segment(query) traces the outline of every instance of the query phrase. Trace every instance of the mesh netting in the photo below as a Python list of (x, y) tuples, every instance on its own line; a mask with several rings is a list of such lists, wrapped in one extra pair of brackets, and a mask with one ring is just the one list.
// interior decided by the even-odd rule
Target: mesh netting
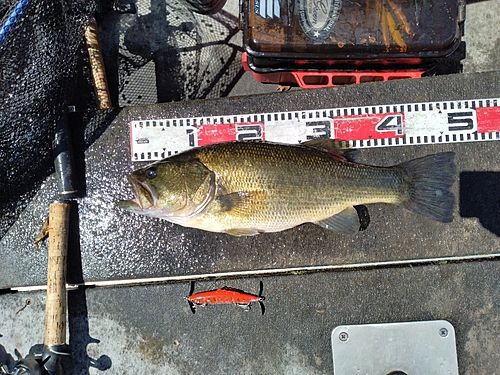
[[(70, 124), (74, 142), (86, 148), (103, 130), (112, 117), (108, 112), (97, 113), (91, 73), (84, 35), (85, 28), (93, 18), (97, 18), (111, 101), (115, 108), (131, 105), (143, 105), (170, 101), (224, 96), (228, 93), (242, 73), (241, 62), (241, 34), (239, 30), (237, 6), (230, 11), (220, 8), (210, 14), (199, 14), (188, 2), (181, 0), (101, 0), (98, 5), (96, 0), (0, 0), (0, 238), (3, 236), (32, 198), (48, 175), (53, 172), (52, 144), (56, 122), (71, 104), (79, 113), (72, 116)], [(106, 121), (98, 123), (104, 117)]]
[(71, 92), (78, 48), (82, 41), (84, 28), (95, 8), (95, 3), (91, 0), (41, 0), (23, 1), (3, 0), (1, 7), (0, 60), (0, 187), (1, 194), (0, 213), (3, 230), (18, 214), (26, 202), (26, 197), (31, 196), (52, 167), (51, 147), (55, 122), (64, 110), (66, 103), (66, 95)]

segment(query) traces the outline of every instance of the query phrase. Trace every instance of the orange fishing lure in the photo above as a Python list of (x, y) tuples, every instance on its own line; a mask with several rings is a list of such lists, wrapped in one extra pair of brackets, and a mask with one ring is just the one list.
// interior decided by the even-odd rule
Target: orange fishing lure
[(190, 293), (187, 299), (192, 312), (195, 313), (198, 306), (204, 306), (214, 304), (234, 304), (243, 308), (248, 311), (250, 308), (252, 303), (258, 302), (261, 308), (262, 316), (266, 310), (262, 301), (266, 298), (262, 296), (263, 284), (261, 280), (260, 285), (259, 294), (257, 295), (245, 292), (241, 290), (225, 286), (219, 289), (201, 292), (193, 294), (194, 290), (194, 282), (191, 283), (191, 288)]

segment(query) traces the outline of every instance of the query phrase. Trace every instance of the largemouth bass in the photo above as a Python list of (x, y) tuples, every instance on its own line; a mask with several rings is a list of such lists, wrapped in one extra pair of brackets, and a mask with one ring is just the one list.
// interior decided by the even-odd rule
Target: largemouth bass
[(164, 219), (183, 226), (236, 235), (253, 235), (265, 232), (277, 232), (310, 222), (339, 233), (354, 234), (359, 230), (360, 224), (357, 212), (353, 206), (382, 202), (396, 204), (441, 222), (453, 221), (454, 195), (449, 189), (454, 183), (456, 172), (453, 152), (445, 152), (427, 156), (390, 167), (378, 167), (363, 165), (347, 161), (340, 153), (329, 150), (316, 142), (313, 147), (304, 145), (286, 145), (261, 142), (231, 142), (195, 148), (160, 161), (133, 172), (129, 177), (135, 197), (131, 200), (119, 202), (119, 206), (132, 212)]

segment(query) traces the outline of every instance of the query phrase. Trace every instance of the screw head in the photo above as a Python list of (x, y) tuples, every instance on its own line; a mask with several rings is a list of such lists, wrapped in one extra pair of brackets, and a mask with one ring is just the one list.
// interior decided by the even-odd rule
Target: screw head
[(346, 332), (341, 332), (339, 335), (339, 340), (343, 342), (346, 342), (347, 341), (349, 336), (348, 335)]
[(441, 328), (439, 331), (439, 335), (442, 337), (446, 337), (448, 334), (448, 330), (445, 328)]

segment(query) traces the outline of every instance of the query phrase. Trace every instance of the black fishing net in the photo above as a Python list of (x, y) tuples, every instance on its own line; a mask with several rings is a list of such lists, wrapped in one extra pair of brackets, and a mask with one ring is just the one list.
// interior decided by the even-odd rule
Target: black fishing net
[[(70, 114), (71, 134), (76, 147), (88, 147), (104, 130), (118, 110), (98, 111), (84, 35), (85, 28), (94, 17), (97, 21), (111, 100), (114, 108), (132, 105), (143, 105), (170, 101), (224, 96), (229, 92), (242, 73), (241, 62), (241, 35), (239, 31), (237, 7), (231, 12), (223, 9), (224, 1), (184, 0), (0, 0), (0, 239), (4, 235), (38, 190), (47, 176), (53, 172), (52, 144), (56, 122), (70, 107), (77, 112)], [(205, 12), (207, 5), (211, 12)]]
[(77, 60), (77, 52), (82, 41), (84, 28), (94, 11), (96, 4), (91, 0), (3, 0), (0, 10), (0, 94), (0, 188), (1, 199), (0, 208), (1, 222), (0, 235), (2, 235), (26, 204), (27, 199), (33, 195), (43, 179), (51, 171), (52, 165), (51, 147), (54, 131), (54, 124), (58, 117), (64, 112), (68, 95), (74, 92), (74, 77)]

